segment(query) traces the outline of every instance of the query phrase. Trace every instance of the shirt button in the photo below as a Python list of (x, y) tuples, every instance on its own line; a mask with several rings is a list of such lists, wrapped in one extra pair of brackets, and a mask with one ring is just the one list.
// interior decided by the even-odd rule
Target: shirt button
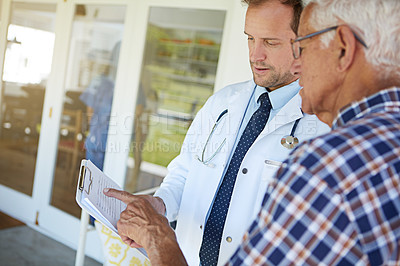
[(201, 224), (200, 227), (201, 230), (203, 228)]
[(232, 242), (232, 239), (229, 235), (226, 239), (226, 240), (228, 243)]
[(243, 168), (242, 171), (243, 174), (247, 174), (248, 170), (247, 168)]

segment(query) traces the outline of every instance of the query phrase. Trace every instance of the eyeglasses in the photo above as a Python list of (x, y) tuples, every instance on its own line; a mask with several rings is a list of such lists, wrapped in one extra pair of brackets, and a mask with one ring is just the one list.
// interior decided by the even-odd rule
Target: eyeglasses
[[(338, 26), (333, 26), (316, 32), (309, 34), (305, 36), (296, 38), (297, 39), (292, 39), (290, 40), (292, 48), (293, 55), (295, 59), (299, 59), (304, 48), (300, 46), (300, 41), (325, 33), (332, 30), (336, 30), (340, 25), (336, 25)], [(352, 31), (354, 36), (358, 42), (359, 41), (365, 48), (369, 48), (368, 47), (364, 41), (353, 31)]]

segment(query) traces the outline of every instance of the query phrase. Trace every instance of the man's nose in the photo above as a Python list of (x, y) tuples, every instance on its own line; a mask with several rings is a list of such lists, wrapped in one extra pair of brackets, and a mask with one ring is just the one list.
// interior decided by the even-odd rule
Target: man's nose
[(291, 66), (290, 71), (292, 74), (293, 75), (297, 77), (300, 77), (301, 73), (301, 64), (299, 59), (294, 59), (294, 60)]
[(250, 58), (251, 62), (263, 61), (265, 60), (267, 56), (266, 53), (265, 48), (262, 41), (255, 41), (251, 49), (250, 50)]

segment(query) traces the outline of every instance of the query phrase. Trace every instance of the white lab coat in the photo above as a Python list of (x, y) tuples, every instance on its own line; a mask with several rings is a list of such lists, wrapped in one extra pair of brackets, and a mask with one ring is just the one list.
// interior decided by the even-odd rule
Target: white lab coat
[[(187, 133), (180, 155), (173, 160), (168, 167), (169, 172), (155, 195), (161, 197), (166, 205), (167, 217), (170, 221), (177, 219), (176, 231), (178, 242), (189, 265), (199, 265), (199, 252), (202, 240), (207, 215), (222, 178), (226, 164), (235, 141), (248, 102), (256, 85), (252, 80), (225, 87), (211, 97), (197, 115)], [(290, 134), (295, 120), (303, 116), (301, 109), (301, 98), (297, 93), (270, 121), (250, 148), (244, 158), (238, 173), (229, 208), (223, 234), (218, 264), (222, 265), (230, 258), (241, 242), (244, 234), (259, 211), (270, 180), (279, 168), (275, 162), (282, 162), (292, 150), (283, 147), (280, 142), (282, 137)], [(299, 122), (295, 135), (301, 142), (329, 131), (329, 127), (314, 116), (306, 115)], [(207, 146), (204, 157), (205, 160), (211, 157), (226, 137), (226, 143), (211, 161), (212, 166), (206, 166), (196, 158), (201, 158), (204, 146), (218, 117), (226, 108), (229, 112), (222, 118)], [(247, 173), (243, 173), (243, 168), (247, 168)]]

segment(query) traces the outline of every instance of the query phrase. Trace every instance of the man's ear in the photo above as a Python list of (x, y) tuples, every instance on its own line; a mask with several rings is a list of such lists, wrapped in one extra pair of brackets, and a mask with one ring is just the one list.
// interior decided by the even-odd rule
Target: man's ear
[(338, 61), (337, 70), (341, 72), (342, 72), (348, 69), (354, 61), (355, 53), (357, 43), (355, 36), (349, 26), (343, 25), (344, 26), (339, 26), (337, 30), (338, 46), (339, 51), (338, 56)]

